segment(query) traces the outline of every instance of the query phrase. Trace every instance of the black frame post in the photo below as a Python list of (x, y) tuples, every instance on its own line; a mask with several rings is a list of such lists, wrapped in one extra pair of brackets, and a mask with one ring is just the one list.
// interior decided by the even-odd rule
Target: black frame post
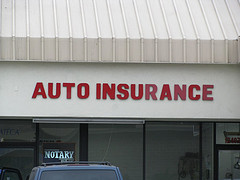
[(79, 158), (80, 156), (80, 161), (88, 161), (88, 124), (80, 124), (80, 144), (79, 142), (80, 146), (80, 150), (79, 154), (80, 152)]

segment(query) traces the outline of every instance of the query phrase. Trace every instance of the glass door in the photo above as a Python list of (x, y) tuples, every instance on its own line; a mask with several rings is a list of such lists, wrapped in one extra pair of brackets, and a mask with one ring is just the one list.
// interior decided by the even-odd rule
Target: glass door
[(0, 167), (4, 167), (15, 168), (19, 170), (20, 170), (21, 174), (22, 174), (23, 180), (26, 180), (31, 171), (34, 166), (34, 148), (29, 147), (25, 148), (15, 147), (1, 147), (0, 150)]
[(223, 150), (219, 149), (218, 152), (218, 179), (221, 180), (240, 180), (240, 150)]

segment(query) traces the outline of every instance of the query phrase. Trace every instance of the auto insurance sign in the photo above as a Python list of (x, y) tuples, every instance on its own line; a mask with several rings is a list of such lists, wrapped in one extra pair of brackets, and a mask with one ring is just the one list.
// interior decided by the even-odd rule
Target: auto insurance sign
[(169, 119), (182, 118), (187, 119), (200, 118), (206, 121), (213, 119), (240, 119), (240, 108), (240, 65), (234, 65), (165, 64), (157, 64), (91, 63), (70, 63), (24, 62), (1, 62), (0, 70), (1, 74), (0, 79), (0, 117), (59, 117), (100, 118), (165, 118)]

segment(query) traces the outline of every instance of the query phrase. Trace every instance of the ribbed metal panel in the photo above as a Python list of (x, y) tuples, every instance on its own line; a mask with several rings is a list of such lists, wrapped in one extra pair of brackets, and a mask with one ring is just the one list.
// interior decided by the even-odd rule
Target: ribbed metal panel
[(1, 52), (0, 57), (1, 61), (5, 60), (16, 61), (21, 60), (26, 61), (30, 60), (45, 61), (68, 61), (91, 62), (107, 62), (170, 63), (212, 63), (233, 64), (240, 63), (239, 51), (240, 21), (240, 0), (1, 0), (1, 32), (0, 36), (1, 40)]

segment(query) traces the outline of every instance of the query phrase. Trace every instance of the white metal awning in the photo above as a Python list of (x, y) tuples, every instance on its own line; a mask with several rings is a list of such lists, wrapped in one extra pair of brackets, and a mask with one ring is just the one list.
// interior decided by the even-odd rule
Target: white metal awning
[(1, 41), (1, 52), (0, 57), (1, 61), (6, 60), (14, 60), (66, 61), (95, 62), (140, 62), (191, 63), (221, 63), (226, 64), (231, 63), (236, 64), (240, 62), (240, 0), (0, 0), (1, 4), (1, 32), (0, 37)]

